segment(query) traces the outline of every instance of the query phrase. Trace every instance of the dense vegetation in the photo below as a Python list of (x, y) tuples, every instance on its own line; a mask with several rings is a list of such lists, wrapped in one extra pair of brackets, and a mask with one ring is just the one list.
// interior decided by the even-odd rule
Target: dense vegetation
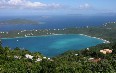
[[(111, 43), (109, 44), (103, 44), (92, 47), (88, 50), (89, 49), (85, 49), (78, 51), (69, 51), (56, 57), (53, 57), (52, 60), (44, 59), (41, 57), (44, 57), (39, 53), (32, 53), (26, 50), (21, 50), (18, 48), (13, 49), (15, 50), (10, 50), (10, 48), (6, 47), (2, 47), (0, 44), (0, 73), (32, 73), (87, 73), (116, 73), (116, 43)], [(113, 52), (110, 54), (103, 54), (99, 52), (100, 49), (104, 49), (105, 48), (113, 49)], [(30, 54), (34, 56), (33, 60), (31, 59), (27, 59), (25, 56), (25, 54)], [(38, 57), (41, 58), (43, 59), (41, 60), (43, 61), (35, 62), (35, 59)], [(93, 61), (88, 59), (93, 58), (96, 60), (100, 58), (102, 60), (97, 61)], [(16, 58), (13, 56), (20, 56), (20, 58)]]
[[(21, 36), (23, 37), (26, 33), (26, 35), (32, 33), (35, 35), (44, 35), (48, 33), (63, 34), (70, 34), (68, 33), (76, 34), (80, 33), (81, 34), (85, 34), (102, 38), (106, 39), (111, 41), (111, 43), (107, 44), (100, 44), (96, 46), (91, 47), (88, 49), (68, 51), (58, 56), (52, 58), (50, 59), (46, 58), (45, 59), (43, 55), (37, 52), (35, 53), (30, 52), (26, 50), (20, 50), (20, 48), (16, 48), (13, 50), (8, 47), (2, 47), (2, 43), (0, 43), (0, 73), (87, 73), (116, 73), (116, 41), (115, 43), (116, 37), (116, 26), (113, 22), (111, 25), (111, 23), (108, 25), (97, 27), (93, 27), (85, 28), (87, 27), (81, 28), (74, 28), (58, 30), (40, 30), (34, 31), (36, 30), (30, 31), (24, 31), (19, 34), (16, 34), (20, 32), (21, 31), (15, 31), (15, 33), (9, 32), (9, 34), (3, 33), (1, 33), (2, 37), (12, 37)], [(105, 54), (102, 53), (99, 51), (103, 49), (111, 49), (113, 53)], [(30, 55), (34, 56), (33, 59), (29, 59), (25, 57), (26, 54), (30, 54)], [(43, 60), (36, 62), (35, 62), (37, 58), (41, 58)], [(19, 58), (15, 58), (15, 56), (21, 57)]]

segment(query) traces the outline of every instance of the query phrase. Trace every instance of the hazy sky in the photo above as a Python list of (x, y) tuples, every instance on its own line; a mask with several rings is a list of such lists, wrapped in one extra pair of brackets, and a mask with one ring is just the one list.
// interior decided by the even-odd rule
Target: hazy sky
[(105, 13), (113, 12), (114, 14), (116, 11), (116, 0), (0, 0), (0, 15), (42, 15), (40, 14), (45, 15), (54, 15), (52, 14), (56, 15), (55, 14), (57, 15), (68, 14), (90, 14)]

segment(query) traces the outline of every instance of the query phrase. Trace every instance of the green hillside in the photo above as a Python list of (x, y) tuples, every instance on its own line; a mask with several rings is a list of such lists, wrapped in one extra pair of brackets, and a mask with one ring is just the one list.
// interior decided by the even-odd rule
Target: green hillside
[[(92, 27), (86, 28), (88, 27), (80, 28), (70, 28), (64, 29), (46, 30), (39, 30), (25, 31), (27, 30), (19, 31), (15, 31), (0, 33), (1, 36), (2, 34), (2, 37), (25, 37), (25, 35), (34, 36), (41, 35), (56, 34), (84, 34), (88, 35), (105, 39), (110, 41), (112, 43), (108, 43), (100, 44), (92, 47), (86, 48), (81, 49), (83, 50), (76, 50), (68, 51), (58, 56), (52, 58), (48, 58), (43, 55), (40, 53), (39, 52), (33, 53), (23, 49), (17, 48), (16, 48), (13, 50), (8, 47), (2, 47), (2, 41), (0, 44), (0, 73), (116, 73), (116, 35), (116, 24), (112, 23), (114, 24), (109, 23), (109, 24), (103, 26), (97, 27)], [(102, 51), (107, 50), (111, 50), (106, 52), (101, 52), (102, 49)], [(25, 55), (28, 55), (32, 57), (28, 57)], [(30, 35), (28, 34), (33, 33)], [(20, 34), (17, 34), (18, 33)]]

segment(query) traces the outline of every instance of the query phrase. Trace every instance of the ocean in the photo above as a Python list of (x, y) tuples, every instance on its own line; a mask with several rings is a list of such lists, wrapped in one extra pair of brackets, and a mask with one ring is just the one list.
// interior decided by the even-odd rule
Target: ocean
[(26, 37), (22, 38), (24, 37), (20, 38), (14, 38), (0, 39), (2, 40), (2, 44), (4, 47), (7, 46), (11, 48), (12, 49), (16, 48), (17, 47), (21, 48), (22, 49), (26, 49), (32, 52), (39, 52), (48, 57), (53, 57), (63, 53), (69, 50), (78, 50), (93, 46), (98, 45), (96, 44), (100, 44), (104, 42), (105, 41), (94, 38), (88, 37), (83, 35), (75, 34), (70, 34), (68, 35), (65, 34), (61, 35), (50, 35), (42, 36), (28, 37), (24, 38)]
[(89, 16), (85, 15), (87, 16), (81, 15), (61, 15), (63, 16), (59, 15), (60, 16), (56, 15), (58, 16), (53, 15), (55, 16), (45, 15), (47, 16), (43, 15), (44, 16), (40, 15), (42, 16), (2, 16), (0, 17), (0, 21), (5, 20), (20, 18), (21, 19), (26, 19), (33, 20), (39, 22), (43, 22), (43, 24), (34, 25), (26, 24), (20, 24), (14, 25), (10, 24), (6, 25), (0, 25), (0, 31), (7, 31), (22, 30), (26, 30), (41, 29), (58, 29), (69, 28), (78, 27), (93, 26), (100, 26), (106, 23), (107, 22), (112, 22), (116, 21), (116, 16), (112, 16), (108, 15), (109, 16), (102, 15), (104, 16), (100, 15), (102, 16), (98, 15), (94, 16), (87, 15)]

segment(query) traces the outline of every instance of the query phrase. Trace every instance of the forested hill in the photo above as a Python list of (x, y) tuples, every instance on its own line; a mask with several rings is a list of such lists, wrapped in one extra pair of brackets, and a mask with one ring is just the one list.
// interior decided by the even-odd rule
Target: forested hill
[[(103, 44), (92, 47), (85, 49), (77, 51), (69, 51), (56, 57), (50, 58), (45, 57), (41, 54), (37, 52), (36, 53), (32, 53), (26, 50), (21, 50), (18, 48), (14, 48), (16, 49), (12, 50), (8, 47), (2, 47), (0, 44), (0, 73), (33, 73), (116, 73), (116, 43), (112, 43), (108, 44)], [(112, 51), (104, 53), (99, 51), (104, 49), (108, 50), (112, 50)]]
[(16, 18), (18, 19), (13, 19), (0, 21), (0, 25), (11, 24), (9, 25), (13, 24), (15, 25), (18, 24), (39, 24), (39, 22), (31, 20), (24, 19)]

